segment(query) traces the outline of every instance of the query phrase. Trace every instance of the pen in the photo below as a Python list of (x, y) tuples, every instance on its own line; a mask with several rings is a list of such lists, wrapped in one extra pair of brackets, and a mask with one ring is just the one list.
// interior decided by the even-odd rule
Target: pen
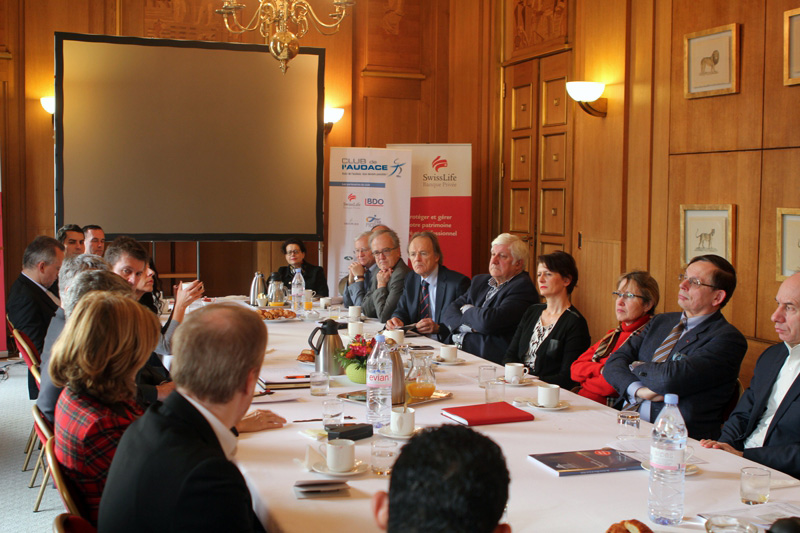
[(310, 378), (310, 375), (288, 375), (290, 376), (285, 376), (285, 379), (299, 379)]

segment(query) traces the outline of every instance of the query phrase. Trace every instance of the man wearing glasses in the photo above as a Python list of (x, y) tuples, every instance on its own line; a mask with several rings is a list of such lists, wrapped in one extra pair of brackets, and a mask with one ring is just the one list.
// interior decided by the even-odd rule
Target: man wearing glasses
[(371, 281), (375, 276), (378, 269), (375, 259), (369, 246), (370, 231), (366, 231), (357, 237), (354, 243), (354, 250), (355, 260), (348, 266), (348, 275), (343, 277), (339, 283), (339, 291), (343, 298), (343, 304), (348, 307), (352, 305), (362, 306), (364, 296), (370, 286)]
[(746, 339), (733, 325), (729, 324), (720, 311), (730, 299), (736, 287), (736, 274), (732, 265), (722, 257), (714, 255), (704, 255), (693, 258), (680, 278), (678, 304), (684, 310), (680, 313), (664, 313), (653, 318), (642, 335), (632, 338), (610, 357), (603, 370), (604, 377), (627, 401), (625, 408), (638, 409), (643, 420), (654, 421), (663, 407), (664, 394), (673, 393), (679, 396), (679, 408), (685, 420), (690, 437), (697, 439), (718, 439), (725, 409), (738, 391), (737, 379), (741, 362), (747, 349)]
[(373, 232), (369, 239), (369, 244), (379, 269), (370, 284), (369, 289), (363, 298), (362, 311), (367, 317), (377, 318), (382, 322), (388, 321), (391, 317), (403, 292), (406, 275), (411, 271), (402, 259), (401, 255), (399, 238), (395, 232), (389, 229), (381, 229)]

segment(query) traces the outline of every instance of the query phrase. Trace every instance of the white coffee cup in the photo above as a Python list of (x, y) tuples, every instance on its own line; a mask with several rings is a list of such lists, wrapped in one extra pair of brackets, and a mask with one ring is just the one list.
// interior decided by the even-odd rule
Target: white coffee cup
[(404, 331), (400, 329), (393, 330), (385, 330), (384, 334), (386, 338), (394, 340), (396, 344), (402, 344), (404, 341)]
[(390, 427), (393, 434), (400, 436), (408, 436), (413, 433), (415, 425), (415, 409), (411, 408), (406, 409), (402, 407), (397, 407), (392, 409), (391, 416), (391, 423)]
[(312, 299), (315, 295), (317, 293), (313, 290), (308, 289), (304, 290), (304, 297), (308, 300)]
[(362, 313), (362, 309), (361, 306), (357, 306), (353, 305), (355, 306), (349, 306), (348, 310), (350, 319), (360, 319)]
[(552, 408), (557, 406), (559, 402), (560, 387), (555, 384), (545, 384), (547, 383), (538, 386), (538, 404), (543, 407), (548, 407)]
[(513, 384), (517, 384), (521, 383), (524, 378), (524, 376), (530, 372), (528, 367), (521, 363), (506, 363), (505, 368), (505, 382)]
[(363, 323), (359, 322), (348, 322), (348, 336), (353, 339), (357, 335), (363, 335), (363, 331), (364, 327)]
[(327, 444), (320, 447), (320, 451), (326, 456), (326, 463), (329, 470), (333, 472), (347, 472), (352, 471), (355, 466), (355, 444), (353, 440), (345, 439), (335, 439), (327, 442)]
[(443, 345), (440, 349), (440, 356), (441, 360), (448, 362), (452, 362), (456, 361), (457, 357), (457, 350), (456, 346), (452, 345)]
[(331, 297), (321, 297), (319, 301), (320, 301), (320, 308), (324, 310), (328, 309), (330, 305), (331, 301)]

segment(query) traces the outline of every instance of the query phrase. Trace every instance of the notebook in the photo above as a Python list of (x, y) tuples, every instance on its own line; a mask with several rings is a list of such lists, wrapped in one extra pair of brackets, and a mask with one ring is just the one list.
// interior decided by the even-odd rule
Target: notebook
[(495, 402), (493, 403), (488, 403), (442, 409), (441, 414), (462, 424), (473, 426), (528, 421), (534, 420), (533, 414), (513, 406), (505, 402)]

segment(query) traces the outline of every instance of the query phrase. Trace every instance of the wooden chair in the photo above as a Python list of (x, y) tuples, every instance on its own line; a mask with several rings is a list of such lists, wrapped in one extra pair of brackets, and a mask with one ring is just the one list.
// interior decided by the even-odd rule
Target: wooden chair
[(53, 533), (96, 533), (97, 529), (88, 521), (82, 517), (66, 513), (62, 513), (55, 518), (53, 525)]
[(80, 494), (77, 490), (74, 484), (63, 472), (55, 454), (55, 438), (51, 437), (47, 442), (45, 446), (45, 454), (47, 462), (49, 466), (50, 472), (63, 504), (68, 513), (86, 519), (87, 515), (84, 508), (83, 502), (80, 498)]
[(743, 385), (740, 379), (737, 379), (737, 382), (731, 397), (728, 402), (723, 413), (723, 424), (729, 418), (736, 406), (744, 391)]
[[(12, 329), (12, 335), (18, 350), (35, 380), (38, 388), (41, 381), (39, 366), (40, 368), (40, 357), (38, 351), (28, 336), (24, 333), (16, 329)], [(36, 425), (34, 424), (25, 449), (26, 457), (23, 466), (22, 471), (26, 471), (33, 453), (34, 448), (37, 441), (34, 437)], [(11, 325), (10, 321), (7, 317), (7, 323)]]
[(50, 461), (45, 462), (44, 451), (44, 447), (49, 440), (54, 437), (54, 428), (41, 412), (38, 407), (34, 404), (32, 409), (34, 420), (34, 429), (42, 445), (29, 485), (29, 487), (33, 487), (40, 467), (43, 471), (43, 479), (37, 497), (34, 508), (34, 512), (38, 511), (44, 492), (50, 477)]

